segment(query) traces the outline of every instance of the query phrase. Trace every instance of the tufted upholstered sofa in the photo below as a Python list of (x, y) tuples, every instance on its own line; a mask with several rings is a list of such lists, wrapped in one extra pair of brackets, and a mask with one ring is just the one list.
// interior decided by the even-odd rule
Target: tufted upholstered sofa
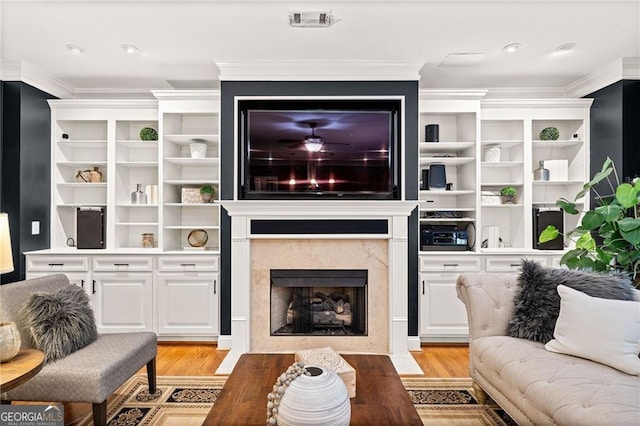
[[(470, 344), (470, 363), (469, 368), (479, 402), (484, 403), (487, 394), (498, 404), (520, 425), (640, 425), (640, 377), (628, 374), (598, 363), (572, 356), (547, 351), (541, 343), (505, 336), (505, 330), (513, 309), (513, 299), (518, 286), (517, 275), (501, 275), (485, 273), (459, 275), (457, 282), (458, 297), (465, 303), (469, 322)], [(640, 292), (636, 292), (636, 300), (640, 301)]]
[[(14, 401), (83, 402), (93, 403), (93, 425), (105, 425), (107, 418), (107, 397), (111, 394), (142, 367), (147, 366), (150, 394), (156, 391), (156, 370), (157, 336), (151, 332), (133, 332), (116, 334), (101, 334), (96, 341), (63, 358), (45, 365), (37, 375), (24, 384), (1, 394), (2, 402)], [(22, 336), (29, 334), (22, 321), (21, 310), (33, 293), (51, 293), (71, 284), (66, 275), (57, 274), (38, 278), (16, 282), (0, 286), (0, 320), (16, 322)], [(22, 344), (23, 349), (30, 347), (29, 339), (22, 337)]]

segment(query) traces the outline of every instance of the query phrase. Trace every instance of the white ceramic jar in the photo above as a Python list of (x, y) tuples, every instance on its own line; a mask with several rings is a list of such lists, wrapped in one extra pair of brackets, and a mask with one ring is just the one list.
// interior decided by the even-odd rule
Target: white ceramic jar
[(306, 368), (310, 375), (302, 375), (293, 380), (284, 393), (279, 404), (277, 419), (277, 424), (281, 426), (348, 426), (350, 422), (351, 410), (350, 401), (347, 389), (341, 378), (333, 371), (322, 367), (308, 366)]
[(15, 323), (11, 322), (0, 323), (0, 362), (5, 362), (10, 360), (18, 354), (21, 346), (21, 338), (19, 332)]

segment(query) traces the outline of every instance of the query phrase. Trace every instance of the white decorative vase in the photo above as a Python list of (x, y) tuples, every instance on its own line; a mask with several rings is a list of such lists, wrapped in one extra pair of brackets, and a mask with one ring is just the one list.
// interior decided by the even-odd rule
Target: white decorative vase
[(18, 354), (21, 344), (21, 338), (16, 325), (12, 322), (8, 322), (4, 323), (0, 323), (0, 362), (5, 362), (10, 360)]
[(205, 158), (206, 156), (207, 145), (205, 143), (195, 142), (190, 144), (190, 148), (191, 158)]
[(499, 146), (492, 146), (485, 150), (485, 162), (496, 163), (496, 162), (500, 162), (501, 154), (501, 147)]
[(343, 380), (333, 371), (322, 367), (306, 366), (307, 371), (312, 375), (302, 375), (293, 380), (284, 393), (279, 404), (277, 418), (277, 424), (281, 426), (303, 426), (310, 425), (337, 426), (348, 426), (350, 422), (351, 411), (349, 395)]

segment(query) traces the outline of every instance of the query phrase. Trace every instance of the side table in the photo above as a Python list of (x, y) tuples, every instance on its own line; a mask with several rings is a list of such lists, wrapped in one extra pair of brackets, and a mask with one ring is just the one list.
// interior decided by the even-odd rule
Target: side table
[(0, 393), (6, 392), (13, 388), (18, 386), (26, 382), (37, 374), (42, 368), (44, 364), (44, 353), (36, 349), (22, 349), (14, 358), (9, 361), (0, 364)]

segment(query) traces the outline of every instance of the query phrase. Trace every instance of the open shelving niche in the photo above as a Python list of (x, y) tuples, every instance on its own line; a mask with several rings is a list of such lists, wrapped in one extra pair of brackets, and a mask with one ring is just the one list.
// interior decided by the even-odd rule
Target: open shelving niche
[[(418, 156), (419, 160), (418, 174), (419, 186), (419, 226), (454, 226), (469, 233), (470, 244), (474, 243), (477, 217), (477, 201), (478, 195), (476, 185), (478, 177), (477, 159), (478, 155), (478, 131), (479, 103), (476, 99), (467, 101), (431, 99), (420, 99)], [(427, 170), (433, 164), (444, 164), (447, 184), (451, 188), (447, 190), (424, 189), (422, 179), (423, 170)], [(426, 131), (425, 126), (436, 123), (439, 127), (439, 142), (426, 142)], [(476, 250), (478, 245), (474, 245), (473, 250), (456, 253), (468, 253)]]
[[(163, 201), (162, 218), (163, 252), (219, 253), (220, 245), (219, 164), (219, 101), (189, 103), (181, 101), (163, 103), (162, 98), (160, 102), (162, 127), (161, 138), (163, 145), (162, 185)], [(206, 184), (212, 185), (215, 190), (214, 201), (210, 203), (192, 203), (182, 202), (182, 188), (198, 188)], [(203, 229), (207, 235), (207, 241), (204, 249), (192, 248), (188, 242), (190, 231)], [(190, 146), (194, 142), (207, 144), (205, 158), (192, 158)]]
[[(138, 181), (158, 183), (158, 154), (157, 143), (139, 141), (139, 131), (146, 126), (157, 128), (157, 103), (153, 101), (138, 101), (51, 100), (52, 118), (52, 194), (51, 249), (70, 249), (77, 240), (76, 210), (80, 207), (100, 207), (106, 210), (105, 232), (107, 249), (116, 250), (120, 249), (133, 250), (141, 249), (141, 233), (158, 233), (158, 218), (157, 207), (130, 206), (129, 196)], [(97, 167), (102, 174), (101, 182), (87, 183), (77, 177), (79, 171), (92, 170)]]

